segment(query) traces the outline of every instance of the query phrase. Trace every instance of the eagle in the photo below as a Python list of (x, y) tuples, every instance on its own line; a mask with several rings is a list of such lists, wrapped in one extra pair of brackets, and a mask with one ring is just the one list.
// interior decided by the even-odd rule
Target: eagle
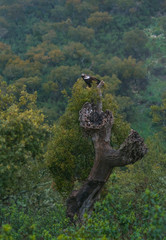
[(93, 80), (95, 83), (96, 81), (97, 86), (100, 82), (100, 80), (94, 77), (87, 75), (83, 73), (82, 72), (81, 76), (85, 82), (88, 86), (89, 87), (93, 86), (92, 85)]

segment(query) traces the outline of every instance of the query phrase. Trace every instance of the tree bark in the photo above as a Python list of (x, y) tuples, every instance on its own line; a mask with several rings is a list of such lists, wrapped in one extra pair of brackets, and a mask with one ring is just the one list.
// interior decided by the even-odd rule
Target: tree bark
[[(73, 223), (75, 214), (81, 222), (83, 216), (85, 212), (91, 210), (101, 191), (104, 185), (107, 181), (114, 167), (118, 167), (123, 166), (134, 163), (139, 160), (143, 158), (147, 151), (147, 148), (143, 140), (136, 131), (132, 130), (129, 135), (125, 141), (118, 150), (114, 150), (110, 145), (111, 130), (113, 123), (113, 117), (112, 113), (108, 110), (105, 112), (102, 111), (102, 105), (101, 101), (96, 105), (89, 103), (85, 103), (80, 111), (79, 115), (80, 125), (84, 130), (87, 134), (91, 136), (94, 145), (95, 153), (95, 157), (93, 166), (89, 175), (87, 179), (80, 189), (76, 191), (73, 191), (67, 201), (67, 214)], [(100, 88), (99, 90), (99, 95), (101, 96)]]

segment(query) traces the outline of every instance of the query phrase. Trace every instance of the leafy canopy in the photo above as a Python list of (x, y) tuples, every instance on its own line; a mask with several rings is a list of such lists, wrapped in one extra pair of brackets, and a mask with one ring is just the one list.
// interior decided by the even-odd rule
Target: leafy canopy
[(20, 182), (21, 180), (23, 185), (24, 178), (31, 164), (33, 163), (37, 166), (38, 162), (41, 162), (44, 149), (44, 145), (48, 136), (49, 131), (49, 127), (44, 123), (44, 116), (41, 111), (36, 109), (36, 102), (37, 94), (28, 94), (25, 88), (23, 89), (17, 99), (18, 91), (14, 85), (7, 86), (5, 82), (1, 81), (0, 84), (0, 136), (1, 134), (0, 143), (0, 172), (1, 176), (0, 191), (3, 196), (7, 193), (11, 194), (18, 191), (20, 187)]

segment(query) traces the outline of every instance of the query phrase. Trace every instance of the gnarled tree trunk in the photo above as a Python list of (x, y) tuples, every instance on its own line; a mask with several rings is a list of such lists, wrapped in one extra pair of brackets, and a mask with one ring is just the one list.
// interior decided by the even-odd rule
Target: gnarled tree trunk
[[(124, 166), (128, 164), (132, 164), (139, 160), (143, 158), (147, 151), (147, 148), (143, 140), (136, 131), (132, 130), (131, 131), (128, 137), (118, 150), (114, 150), (110, 145), (111, 129), (113, 125), (113, 117), (112, 113), (108, 110), (105, 112), (102, 111), (102, 103), (100, 102), (96, 105), (89, 103), (85, 103), (81, 110), (80, 109), (79, 118), (81, 127), (83, 127), (85, 132), (92, 136), (92, 140), (94, 145), (95, 151), (95, 155), (94, 164), (89, 175), (87, 179), (80, 189), (76, 191), (73, 191), (67, 201), (67, 214), (72, 222), (74, 217), (76, 214), (81, 222), (81, 220), (85, 211), (91, 210), (95, 202), (98, 197), (100, 192), (104, 185), (107, 181), (114, 167)], [(100, 88), (103, 83), (101, 82), (98, 87)], [(99, 94), (101, 94), (99, 88)]]

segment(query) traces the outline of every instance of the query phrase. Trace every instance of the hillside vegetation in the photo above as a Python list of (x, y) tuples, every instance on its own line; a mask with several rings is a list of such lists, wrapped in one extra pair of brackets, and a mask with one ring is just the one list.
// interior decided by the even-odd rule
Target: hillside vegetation
[[(30, 239), (35, 240), (72, 239), (113, 239), (118, 240), (165, 239), (164, 227), (166, 222), (165, 208), (166, 188), (165, 170), (166, 166), (166, 17), (166, 0), (160, 0), (58, 0), (0, 0), (0, 156), (0, 212), (1, 232), (0, 239)], [(72, 189), (76, 189), (87, 177), (93, 162), (94, 152), (91, 141), (83, 136), (78, 120), (79, 110), (86, 101), (95, 101), (95, 87), (88, 88), (80, 77), (82, 73), (86, 73), (104, 81), (105, 85), (103, 92), (103, 107), (112, 111), (115, 118), (112, 139), (113, 147), (118, 148), (127, 136), (130, 128), (135, 129), (144, 138), (149, 150), (144, 159), (134, 165), (115, 169), (92, 213), (84, 215), (84, 221), (82, 225), (71, 225), (65, 214), (66, 198)]]

